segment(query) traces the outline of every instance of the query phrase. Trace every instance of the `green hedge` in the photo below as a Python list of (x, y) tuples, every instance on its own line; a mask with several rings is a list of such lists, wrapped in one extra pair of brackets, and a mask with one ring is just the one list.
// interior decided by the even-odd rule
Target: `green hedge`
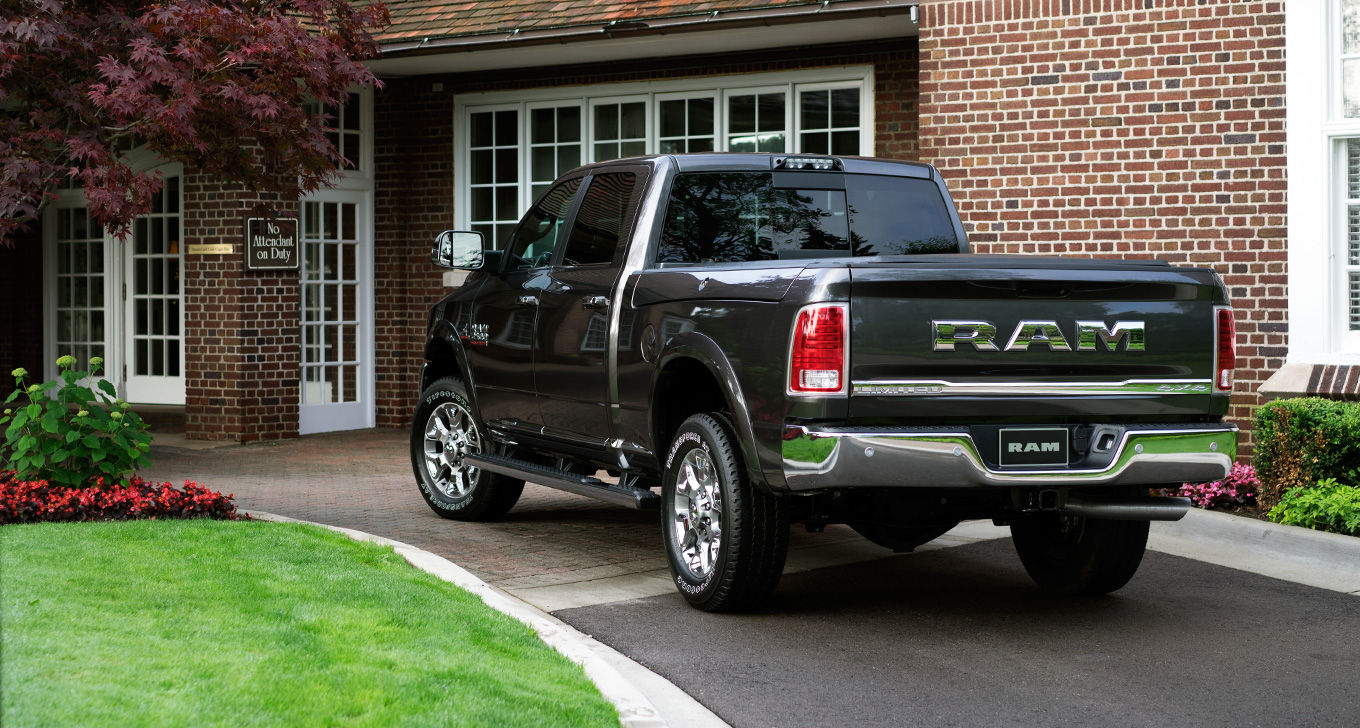
[(1255, 447), (1254, 463), (1261, 482), (1258, 503), (1267, 509), (1276, 505), (1287, 490), (1300, 487), (1312, 487), (1320, 481), (1331, 478), (1344, 483), (1360, 482), (1360, 404), (1315, 398), (1276, 400), (1256, 410), (1254, 429)]

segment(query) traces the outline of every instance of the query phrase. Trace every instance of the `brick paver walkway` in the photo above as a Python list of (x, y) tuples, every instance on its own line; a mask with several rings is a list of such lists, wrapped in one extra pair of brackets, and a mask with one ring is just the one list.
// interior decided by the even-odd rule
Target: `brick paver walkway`
[(408, 436), (405, 431), (378, 429), (309, 436), (289, 441), (201, 450), (154, 446), (152, 466), (143, 472), (144, 477), (177, 483), (190, 479), (219, 491), (233, 493), (238, 507), (361, 530), (415, 545), (447, 557), (493, 585), (509, 589), (565, 583), (666, 568), (656, 514), (633, 511), (540, 486), (528, 485), (521, 500), (502, 522), (470, 523), (440, 519), (425, 505), (414, 483), (408, 456)]

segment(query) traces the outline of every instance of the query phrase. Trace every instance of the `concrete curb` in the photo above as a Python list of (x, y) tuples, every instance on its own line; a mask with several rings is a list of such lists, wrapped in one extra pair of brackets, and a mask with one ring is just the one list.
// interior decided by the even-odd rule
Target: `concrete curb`
[(1192, 508), (1182, 520), (1174, 522), (1153, 522), (1148, 547), (1162, 552), (1315, 587), (1360, 596), (1360, 538), (1277, 524), (1244, 517)]
[[(692, 705), (679, 706), (684, 710), (685, 725), (726, 726), (717, 716), (667, 681), (609, 647), (582, 633), (547, 613), (486, 583), (471, 573), (442, 557), (411, 545), (364, 532), (257, 511), (248, 514), (257, 520), (315, 525), (340, 533), (352, 539), (391, 547), (411, 565), (477, 595), (487, 606), (514, 618), (532, 628), (545, 643), (584, 669), (588, 677), (615, 707), (624, 728), (666, 728), (669, 724), (636, 683), (644, 680), (656, 688), (656, 681), (662, 682), (680, 696), (667, 694), (667, 701), (673, 705), (679, 700), (688, 700)], [(620, 668), (627, 670), (633, 677), (625, 677)]]

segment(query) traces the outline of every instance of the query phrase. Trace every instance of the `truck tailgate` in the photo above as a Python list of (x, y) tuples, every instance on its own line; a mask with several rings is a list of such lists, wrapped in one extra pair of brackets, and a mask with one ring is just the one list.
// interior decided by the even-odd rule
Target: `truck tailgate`
[(851, 265), (851, 418), (950, 418), (963, 411), (972, 419), (1098, 421), (1102, 419), (1211, 413), (1215, 342), (1215, 305), (1222, 305), (1216, 276), (1208, 270), (1175, 268), (1158, 263), (991, 256), (924, 256), (909, 262), (863, 261)]

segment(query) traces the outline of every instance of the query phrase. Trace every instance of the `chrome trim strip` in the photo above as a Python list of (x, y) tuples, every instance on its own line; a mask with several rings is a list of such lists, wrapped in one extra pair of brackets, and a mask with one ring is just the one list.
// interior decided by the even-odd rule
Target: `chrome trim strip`
[(1032, 485), (1076, 485), (1153, 484), (1212, 481), (1226, 476), (1236, 456), (1238, 427), (1228, 424), (1212, 429), (1126, 429), (1108, 467), (1097, 469), (993, 470), (984, 463), (972, 438), (966, 430), (930, 432), (892, 431), (851, 432), (819, 431), (804, 427), (797, 437), (783, 441), (783, 470), (791, 491), (847, 487), (964, 487)]
[(937, 379), (914, 380), (857, 380), (852, 382), (852, 396), (1024, 396), (1077, 395), (1131, 396), (1140, 395), (1206, 395), (1211, 393), (1213, 382), (1209, 379), (1131, 379), (1113, 382), (1007, 382), (1003, 381), (959, 382)]

